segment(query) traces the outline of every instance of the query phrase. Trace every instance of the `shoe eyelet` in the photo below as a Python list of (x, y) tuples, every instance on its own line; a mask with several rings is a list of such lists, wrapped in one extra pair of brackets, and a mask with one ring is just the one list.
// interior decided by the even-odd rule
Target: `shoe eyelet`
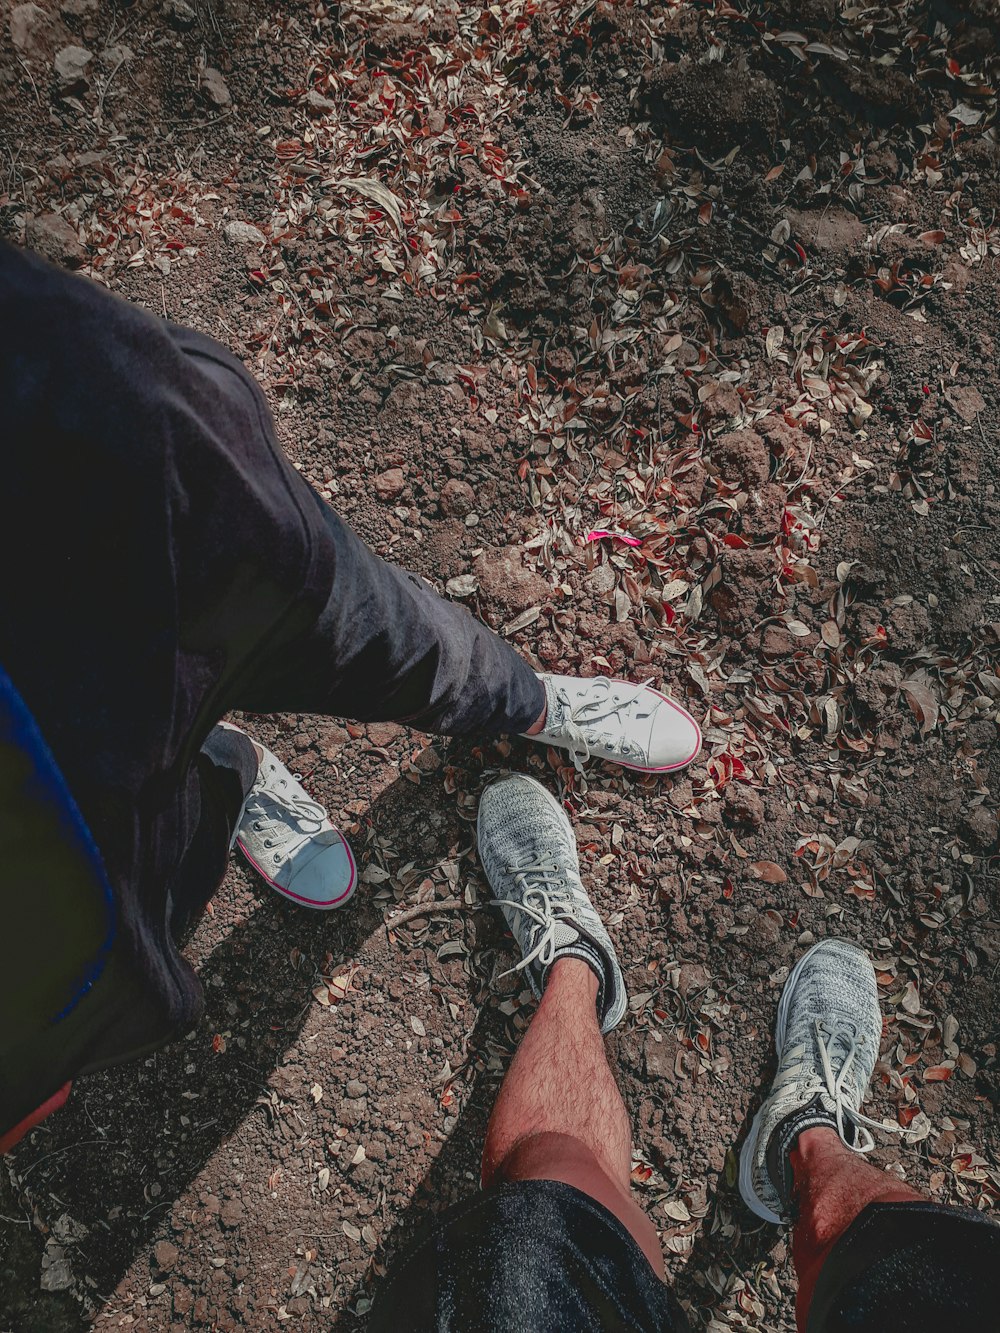
[(274, 844), (269, 840), (264, 840), (263, 844), (265, 848), (269, 848)]
[(253, 822), (252, 827), (253, 831), (260, 831), (260, 826), (259, 822)]
[(280, 854), (276, 853), (275, 854), (273, 858), (273, 859), (275, 863), (279, 863), (281, 858), (280, 859)]

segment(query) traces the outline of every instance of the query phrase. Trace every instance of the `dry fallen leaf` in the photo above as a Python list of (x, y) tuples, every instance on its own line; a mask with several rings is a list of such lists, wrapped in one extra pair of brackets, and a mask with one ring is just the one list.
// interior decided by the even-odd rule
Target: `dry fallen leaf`
[(924, 1075), (925, 1081), (932, 1082), (941, 1081), (945, 1081), (951, 1078), (954, 1072), (954, 1068), (946, 1065), (932, 1066), (926, 1070)]
[(902, 682), (900, 688), (906, 695), (912, 711), (921, 725), (921, 735), (926, 736), (937, 724), (940, 711), (938, 702), (925, 683), (910, 679)]
[(390, 189), (381, 181), (365, 177), (349, 177), (339, 180), (331, 179), (323, 182), (324, 185), (353, 191), (374, 202), (387, 213), (400, 233), (404, 233), (404, 228), (400, 202)]
[(751, 863), (749, 868), (755, 877), (765, 882), (774, 884), (786, 882), (788, 877), (786, 873), (779, 865), (772, 861), (763, 860)]

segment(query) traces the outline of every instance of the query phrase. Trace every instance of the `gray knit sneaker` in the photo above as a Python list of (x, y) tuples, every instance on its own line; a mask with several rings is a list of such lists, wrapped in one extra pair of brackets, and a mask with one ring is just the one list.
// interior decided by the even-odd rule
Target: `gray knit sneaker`
[(527, 738), (568, 750), (578, 771), (591, 755), (641, 772), (665, 772), (685, 767), (697, 757), (701, 747), (701, 732), (695, 720), (682, 706), (644, 683), (636, 684), (600, 676), (589, 678), (542, 674), (539, 678), (545, 689), (547, 709), (544, 730)]
[(587, 962), (599, 979), (597, 1010), (603, 1034), (612, 1030), (625, 1015), (627, 1000), (623, 977), (613, 945), (582, 884), (574, 834), (565, 811), (540, 783), (524, 775), (511, 775), (486, 788), (480, 802), (477, 827), (479, 854), (498, 905), (524, 956), (514, 970), (524, 970), (537, 997), (541, 997), (549, 967), (560, 957), (577, 957)]
[(758, 1216), (774, 1224), (791, 1222), (793, 1181), (789, 1154), (798, 1136), (806, 1129), (817, 1127), (833, 1128), (846, 1146), (862, 1154), (875, 1147), (869, 1128), (891, 1128), (860, 1114), (879, 1052), (882, 1027), (875, 974), (868, 955), (847, 941), (832, 939), (815, 944), (799, 961), (786, 981), (779, 1007), (776, 1030), (778, 1068), (772, 1087), (760, 1108), (741, 1151), (739, 1181), (743, 1201)]
[[(310, 798), (297, 777), (271, 752), (261, 745), (263, 756), (256, 779), (244, 803), (232, 841), (270, 886), (289, 900), (320, 911), (344, 905), (353, 895), (357, 882), (356, 864), (349, 845), (328, 817), (326, 809)], [(241, 730), (228, 723), (221, 724), (226, 729)]]

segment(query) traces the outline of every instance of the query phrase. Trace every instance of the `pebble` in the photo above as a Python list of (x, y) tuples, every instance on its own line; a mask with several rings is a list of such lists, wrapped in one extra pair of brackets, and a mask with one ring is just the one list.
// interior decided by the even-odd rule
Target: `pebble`
[(93, 52), (83, 47), (71, 44), (61, 49), (56, 55), (54, 61), (55, 73), (64, 87), (75, 86), (86, 82), (86, 71), (93, 58)]
[(223, 230), (227, 239), (234, 245), (243, 244), (263, 245), (266, 241), (266, 237), (262, 231), (252, 224), (238, 220), (231, 220), (225, 224)]
[(367, 1093), (368, 1089), (366, 1084), (356, 1079), (353, 1079), (347, 1082), (345, 1090), (347, 1097), (351, 1099), (358, 1099), (364, 1097)]
[(31, 57), (43, 54), (44, 42), (51, 20), (49, 14), (34, 2), (14, 6), (9, 15), (9, 28), (11, 40), (15, 48), (24, 56)]
[(99, 54), (100, 63), (112, 72), (121, 65), (128, 63), (135, 58), (135, 53), (131, 48), (125, 45), (114, 45), (106, 48)]
[(306, 101), (308, 106), (319, 111), (331, 111), (337, 109), (337, 104), (332, 100), (324, 96), (314, 89), (310, 89), (306, 95)]
[(213, 67), (207, 67), (202, 71), (200, 87), (207, 100), (216, 107), (221, 109), (231, 104), (232, 98), (226, 82), (221, 72)]
[(153, 1258), (156, 1265), (162, 1272), (168, 1272), (173, 1269), (179, 1256), (178, 1248), (170, 1242), (162, 1239), (154, 1245)]
[(396, 467), (389, 469), (375, 477), (374, 484), (376, 492), (382, 500), (388, 501), (397, 498), (402, 492), (405, 486), (405, 476), (401, 468)]
[(71, 267), (78, 267), (86, 261), (86, 252), (75, 229), (65, 218), (57, 214), (43, 214), (26, 220), (25, 237), (27, 245), (53, 262)]
[(164, 16), (174, 27), (183, 30), (191, 28), (197, 20), (197, 12), (184, 0), (164, 0), (163, 9)]
[(455, 477), (446, 482), (442, 489), (439, 500), (440, 506), (443, 513), (448, 516), (464, 518), (475, 510), (476, 504), (476, 496), (475, 492), (470, 484)]

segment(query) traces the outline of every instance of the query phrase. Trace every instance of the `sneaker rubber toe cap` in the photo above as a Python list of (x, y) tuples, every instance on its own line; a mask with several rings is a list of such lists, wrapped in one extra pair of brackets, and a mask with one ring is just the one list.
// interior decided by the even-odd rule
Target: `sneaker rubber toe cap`
[(293, 859), (291, 870), (284, 883), (271, 881), (278, 892), (301, 904), (321, 911), (344, 905), (353, 895), (357, 882), (356, 866), (350, 848), (337, 830), (333, 829), (316, 837), (306, 848), (309, 854), (301, 860)]

